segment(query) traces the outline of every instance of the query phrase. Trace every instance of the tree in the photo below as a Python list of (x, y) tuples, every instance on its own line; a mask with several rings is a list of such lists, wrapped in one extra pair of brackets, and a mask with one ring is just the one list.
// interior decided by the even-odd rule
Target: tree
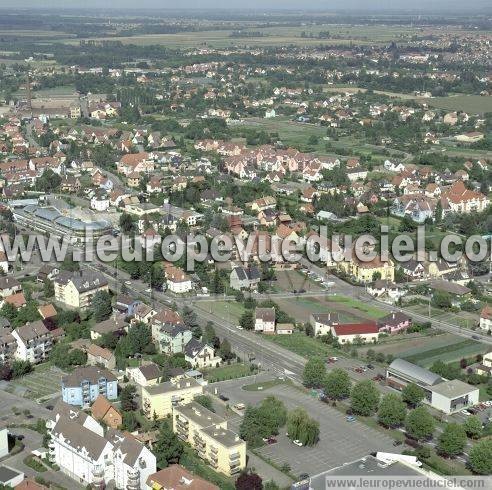
[(44, 282), (44, 290), (43, 290), (45, 298), (50, 298), (54, 296), (55, 293), (54, 286), (53, 282), (47, 279)]
[(122, 428), (127, 431), (132, 432), (133, 432), (139, 428), (139, 422), (137, 417), (134, 411), (130, 411), (132, 412), (123, 412), (122, 417)]
[(190, 308), (186, 305), (183, 309), (182, 315), (181, 315), (184, 323), (188, 328), (192, 329), (197, 326), (199, 325), (196, 313)]
[(480, 441), (473, 446), (469, 453), (469, 464), (471, 468), (475, 473), (483, 475), (488, 475), (492, 474), (492, 439), (485, 439)]
[(464, 428), (462, 425), (455, 423), (448, 423), (445, 427), (444, 431), (439, 436), (437, 448), (440, 454), (450, 457), (456, 456), (462, 452), (466, 445), (467, 439), (466, 433)]
[(410, 436), (418, 440), (426, 439), (431, 437), (435, 428), (435, 422), (433, 417), (425, 407), (417, 407), (417, 408), (409, 412), (405, 421), (405, 429)]
[(262, 490), (263, 488), (262, 480), (260, 476), (254, 473), (250, 472), (243, 472), (237, 479), (235, 485), (236, 490)]
[(262, 439), (279, 433), (279, 428), (285, 425), (287, 418), (287, 411), (283, 403), (274, 397), (270, 396), (263, 400), (261, 404), (256, 407), (249, 407), (247, 408), (240, 427), (240, 436), (244, 439), (253, 447), (258, 446), (262, 444)]
[(252, 330), (254, 326), (253, 310), (246, 310), (241, 316), (239, 322), (239, 323), (244, 329), (248, 330)]
[(379, 401), (379, 393), (374, 383), (370, 380), (364, 380), (355, 384), (351, 393), (351, 409), (357, 414), (365, 416), (372, 415), (377, 410)]
[(273, 396), (269, 396), (263, 400), (259, 407), (260, 411), (260, 416), (264, 425), (268, 428), (270, 435), (279, 433), (279, 428), (285, 425), (287, 421), (287, 410), (282, 402)]
[(468, 437), (473, 439), (477, 439), (481, 437), (483, 431), (482, 428), (482, 423), (480, 419), (476, 416), (470, 416), (465, 419), (463, 426)]
[(346, 398), (350, 395), (351, 383), (350, 378), (347, 372), (342, 369), (338, 368), (329, 372), (326, 376), (324, 382), (324, 392), (326, 396), (332, 399), (336, 400), (340, 400)]
[(157, 440), (153, 446), (153, 451), (157, 460), (157, 464), (160, 468), (164, 468), (171, 464), (175, 464), (179, 463), (181, 457), (184, 449), (183, 445), (179, 438), (173, 432), (168, 421), (163, 421), (160, 427)]
[(12, 367), (12, 378), (17, 378), (25, 375), (32, 371), (32, 366), (30, 362), (28, 361), (15, 360), (12, 364), (11, 369)]
[(73, 349), (70, 353), (69, 359), (70, 363), (70, 365), (75, 366), (73, 365), (78, 366), (85, 365), (87, 361), (87, 354), (83, 351), (79, 349)]
[(126, 412), (132, 412), (137, 409), (137, 405), (135, 401), (136, 388), (133, 384), (128, 384), (121, 390), (120, 395), (121, 409)]
[(48, 193), (52, 192), (60, 186), (61, 182), (61, 177), (52, 170), (48, 168), (43, 172), (41, 176), (36, 179), (36, 189), (43, 192)]
[(307, 412), (302, 408), (297, 408), (290, 412), (287, 418), (287, 429), (288, 435), (291, 440), (298, 440), (305, 446), (311, 446), (317, 443), (319, 436), (319, 423), (308, 416)]
[(218, 350), (218, 353), (221, 358), (226, 361), (234, 357), (233, 353), (232, 352), (230, 342), (226, 339), (222, 340), (222, 341)]
[(326, 368), (324, 363), (322, 359), (318, 357), (313, 357), (308, 360), (304, 368), (303, 375), (303, 384), (307, 387), (317, 388), (322, 387), (325, 380), (326, 374)]
[(122, 213), (119, 220), (119, 225), (121, 229), (125, 234), (130, 235), (135, 229), (135, 225), (133, 219), (131, 215), (127, 213)]
[(0, 367), (0, 380), (2, 380), (9, 381), (12, 377), (12, 371), (11, 367), (7, 364), (1, 364)]
[(212, 401), (211, 397), (207, 395), (199, 395), (195, 396), (194, 401), (198, 403), (212, 412), (215, 412)]
[(105, 320), (109, 318), (112, 312), (111, 297), (109, 292), (100, 290), (97, 291), (92, 300), (92, 309), (95, 321), (100, 322)]
[(419, 386), (414, 383), (410, 383), (403, 388), (401, 396), (403, 401), (409, 405), (415, 407), (420, 404), (425, 397), (425, 393), (423, 389)]
[(378, 421), (387, 428), (394, 428), (400, 426), (404, 422), (406, 414), (406, 406), (399, 395), (395, 393), (387, 393), (381, 400), (378, 411)]

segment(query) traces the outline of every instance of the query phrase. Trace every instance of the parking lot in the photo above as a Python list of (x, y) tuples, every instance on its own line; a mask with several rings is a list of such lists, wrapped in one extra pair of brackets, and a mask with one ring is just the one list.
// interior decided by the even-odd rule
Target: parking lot
[[(309, 396), (289, 384), (283, 384), (275, 386), (264, 391), (245, 391), (241, 387), (245, 380), (231, 380), (212, 385), (231, 398), (228, 402), (231, 406), (239, 401), (248, 404), (256, 404), (268, 395), (272, 395), (283, 401), (289, 411), (299, 406), (304, 408), (308, 414), (320, 423), (320, 439), (317, 445), (313, 447), (297, 447), (287, 438), (283, 428), (277, 439), (277, 443), (267, 445), (257, 450), (259, 454), (271, 461), (278, 466), (289, 464), (292, 472), (297, 475), (304, 473), (314, 475), (343, 464), (348, 459), (353, 460), (364, 456), (374, 451), (401, 452), (401, 446), (393, 447), (393, 439), (357, 421), (347, 423), (345, 415), (315, 398)], [(241, 417), (237, 416), (228, 421), (232, 430), (238, 431), (241, 421)]]

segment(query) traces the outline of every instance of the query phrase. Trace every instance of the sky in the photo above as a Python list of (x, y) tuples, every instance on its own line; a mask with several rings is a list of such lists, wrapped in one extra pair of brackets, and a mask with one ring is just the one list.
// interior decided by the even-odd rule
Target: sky
[(172, 9), (191, 8), (199, 9), (214, 8), (229, 9), (233, 8), (248, 9), (294, 9), (298, 10), (313, 9), (326, 11), (335, 10), (358, 10), (366, 12), (372, 10), (376, 11), (387, 10), (415, 10), (448, 13), (452, 10), (462, 10), (466, 8), (467, 11), (488, 9), (492, 12), (492, 0), (486, 0), (439, 0), (178, 0), (44, 0), (0, 0), (0, 7), (11, 8), (95, 8), (110, 9), (129, 8), (133, 9), (152, 8), (168, 8)]

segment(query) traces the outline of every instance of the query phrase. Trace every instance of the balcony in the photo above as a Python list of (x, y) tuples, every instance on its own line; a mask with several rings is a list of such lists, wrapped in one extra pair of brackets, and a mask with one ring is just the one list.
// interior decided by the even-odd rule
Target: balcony
[(240, 453), (237, 452), (235, 453), (230, 454), (229, 458), (231, 462), (231, 464), (233, 464), (232, 462), (238, 460), (240, 457)]

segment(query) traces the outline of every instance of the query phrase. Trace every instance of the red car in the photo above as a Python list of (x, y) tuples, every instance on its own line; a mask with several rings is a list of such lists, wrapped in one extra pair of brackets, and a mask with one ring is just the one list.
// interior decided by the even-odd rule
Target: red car
[(267, 441), (268, 444), (272, 444), (277, 443), (277, 440), (273, 437), (269, 437)]

